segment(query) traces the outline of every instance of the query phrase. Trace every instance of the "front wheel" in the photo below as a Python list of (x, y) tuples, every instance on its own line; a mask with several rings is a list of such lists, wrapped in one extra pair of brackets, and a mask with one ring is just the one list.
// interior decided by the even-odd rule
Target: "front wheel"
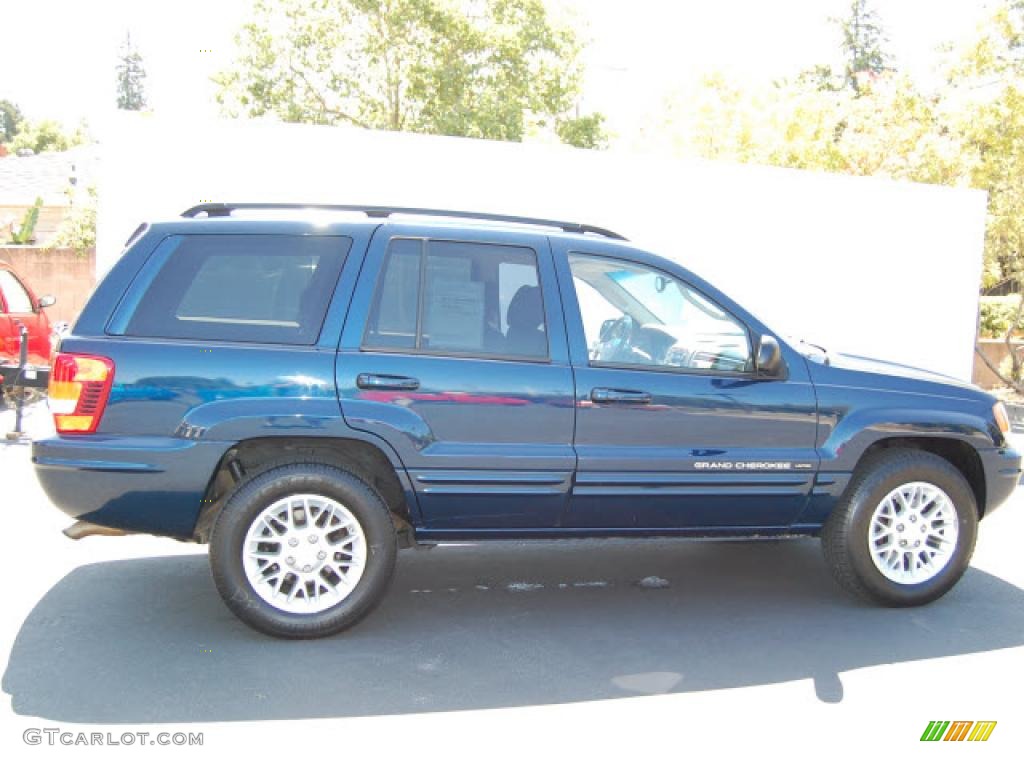
[(844, 495), (824, 526), (822, 539), (825, 557), (837, 582), (857, 596), (888, 606), (914, 606), (934, 601), (954, 586), (968, 567), (977, 536), (978, 512), (973, 492), (960, 472), (943, 458), (920, 450), (889, 450), (872, 457), (855, 474)]
[(278, 467), (253, 477), (235, 492), (217, 518), (210, 537), (210, 561), (215, 584), (230, 609), (247, 624), (264, 633), (286, 638), (313, 638), (331, 635), (355, 624), (380, 601), (390, 581), (397, 553), (396, 537), (389, 510), (378, 494), (356, 476), (334, 467), (315, 464), (296, 464)]

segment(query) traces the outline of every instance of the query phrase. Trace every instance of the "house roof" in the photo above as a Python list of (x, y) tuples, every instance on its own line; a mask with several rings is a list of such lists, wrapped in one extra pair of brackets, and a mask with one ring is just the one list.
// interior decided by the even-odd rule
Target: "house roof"
[(83, 189), (94, 183), (97, 175), (99, 147), (96, 143), (75, 147), (63, 152), (48, 152), (28, 157), (18, 157), (13, 154), (0, 158), (0, 206), (31, 206), (37, 197), (41, 197), (45, 205), (59, 206), (69, 204), (66, 192), (71, 185), (71, 178), (77, 178), (76, 188)]

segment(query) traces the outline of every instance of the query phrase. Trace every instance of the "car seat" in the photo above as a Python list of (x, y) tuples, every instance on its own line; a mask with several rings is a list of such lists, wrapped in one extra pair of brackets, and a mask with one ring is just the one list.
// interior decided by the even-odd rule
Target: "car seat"
[(540, 287), (525, 285), (520, 287), (509, 304), (507, 314), (506, 350), (510, 355), (533, 357), (547, 357), (547, 339), (544, 327), (544, 313)]

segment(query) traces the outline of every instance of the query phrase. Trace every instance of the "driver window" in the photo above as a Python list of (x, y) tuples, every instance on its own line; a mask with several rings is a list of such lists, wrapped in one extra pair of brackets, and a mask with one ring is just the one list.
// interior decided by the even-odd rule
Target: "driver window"
[(26, 290), (12, 273), (0, 269), (0, 296), (6, 296), (7, 311), (12, 314), (27, 314), (33, 312), (33, 305)]
[(632, 262), (572, 253), (569, 258), (591, 363), (599, 365), (630, 365), (678, 370), (742, 372), (752, 371), (751, 350), (746, 328), (729, 314), (688, 285), (665, 273)]

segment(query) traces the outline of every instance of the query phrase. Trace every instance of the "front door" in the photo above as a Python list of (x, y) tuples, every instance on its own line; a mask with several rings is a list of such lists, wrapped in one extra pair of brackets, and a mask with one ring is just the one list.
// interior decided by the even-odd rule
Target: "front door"
[(530, 233), (452, 238), (450, 230), (387, 223), (376, 232), (357, 286), (338, 355), (337, 380), (344, 418), (352, 427), (374, 433), (388, 442), (401, 458), (416, 491), (423, 531), (549, 528), (556, 525), (567, 501), (575, 460), (573, 450), (573, 383), (556, 283), (547, 238)]
[(815, 446), (816, 398), (801, 357), (785, 348), (788, 372), (770, 381), (754, 372), (753, 351), (760, 334), (725, 297), (712, 298), (710, 288), (668, 264), (658, 270), (635, 260), (643, 256), (625, 247), (597, 242), (585, 253), (557, 252), (575, 373), (577, 470), (571, 502), (563, 524), (569, 527), (664, 529), (761, 529), (787, 526), (798, 516), (806, 501), (817, 466)]
[(19, 323), (27, 328), (29, 341), (28, 360), (29, 364), (37, 366), (48, 365), (49, 327), (41, 310), (35, 304), (35, 300), (31, 293), (11, 271), (0, 268), (0, 313), (7, 314), (7, 322), (0, 321), (0, 332), (5, 334), (0, 350), (4, 350), (4, 354), (16, 363), (18, 359), (20, 346), (20, 336)]

